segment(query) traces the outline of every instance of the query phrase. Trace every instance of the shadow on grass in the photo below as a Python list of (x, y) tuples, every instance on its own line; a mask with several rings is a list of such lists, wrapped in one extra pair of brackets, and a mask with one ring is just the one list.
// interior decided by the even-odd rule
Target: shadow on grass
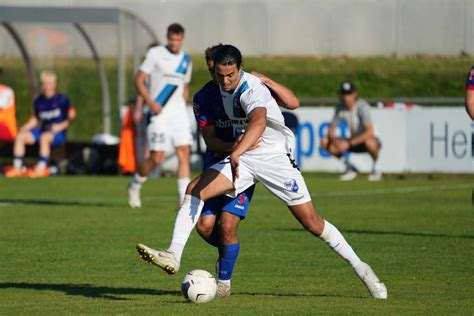
[(342, 295), (326, 294), (321, 294), (299, 293), (279, 293), (259, 292), (236, 292), (231, 295), (236, 296), (262, 296), (283, 297), (312, 297), (325, 298), (323, 297), (332, 298), (351, 298), (364, 299), (367, 297), (357, 296), (346, 296)]
[[(358, 234), (377, 235), (400, 236), (424, 237), (447, 238), (473, 239), (474, 239), (474, 235), (452, 235), (436, 233), (411, 232), (386, 231), (369, 230), (341, 229), (341, 233)], [(302, 228), (283, 228), (281, 229), (276, 229), (279, 231), (293, 231), (295, 232), (306, 231)]]
[(64, 206), (79, 206), (102, 207), (116, 207), (119, 205), (110, 204), (99, 202), (94, 203), (94, 202), (67, 201), (55, 200), (48, 200), (26, 199), (0, 199), (0, 204), (9, 205), (29, 205)]
[(180, 291), (170, 291), (150, 289), (134, 288), (122, 288), (97, 286), (86, 284), (54, 284), (32, 283), (21, 282), (17, 283), (0, 283), (0, 289), (28, 289), (42, 291), (53, 291), (62, 292), (68, 295), (81, 296), (89, 298), (98, 298), (110, 300), (128, 300), (127, 298), (117, 297), (114, 295), (171, 295), (180, 296), (182, 295)]

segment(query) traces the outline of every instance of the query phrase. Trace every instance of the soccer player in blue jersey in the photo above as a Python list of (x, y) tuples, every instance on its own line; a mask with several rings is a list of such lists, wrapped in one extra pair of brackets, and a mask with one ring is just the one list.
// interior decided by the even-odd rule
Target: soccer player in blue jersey
[[(466, 110), (468, 113), (471, 119), (474, 120), (474, 66), (472, 66), (466, 80), (466, 87), (465, 102)], [(474, 144), (474, 139), (473, 142)]]
[[(196, 229), (203, 239), (219, 249), (218, 270), (218, 281), (217, 296), (222, 297), (230, 296), (230, 282), (235, 263), (239, 254), (240, 244), (237, 232), (240, 221), (246, 217), (255, 186), (253, 185), (234, 198), (223, 195), (206, 201), (197, 224)], [(223, 109), (221, 96), (214, 68), (213, 52), (222, 45), (217, 45), (207, 49), (205, 53), (206, 62), (212, 79), (194, 96), (194, 111), (197, 122), (207, 146), (204, 165), (204, 171), (231, 152), (239, 141), (235, 137), (231, 121)], [(254, 72), (270, 87), (273, 94), (280, 100), (279, 104), (288, 109), (296, 109), (299, 105), (299, 101), (291, 90), (261, 74)], [(217, 229), (216, 224), (218, 216), (224, 222), (229, 224), (226, 229)]]
[(152, 114), (147, 129), (147, 138), (150, 155), (139, 167), (128, 187), (128, 203), (133, 208), (138, 208), (142, 206), (140, 194), (141, 187), (145, 182), (149, 173), (159, 164), (163, 161), (167, 152), (174, 149), (178, 158), (177, 180), (179, 196), (178, 200), (181, 202), (184, 196), (186, 188), (190, 181), (190, 146), (193, 141), (190, 122), (186, 110), (186, 103), (188, 98), (192, 69), (192, 63), (190, 58), (182, 49), (184, 42), (184, 29), (180, 24), (174, 23), (168, 27), (167, 36), (168, 44), (151, 47), (147, 52), (146, 56), (135, 77), (135, 84), (138, 92), (150, 109)]
[[(6, 172), (6, 177), (16, 177), (25, 175), (31, 177), (44, 177), (50, 175), (47, 166), (50, 155), (51, 148), (64, 143), (66, 141), (67, 129), (76, 116), (76, 112), (74, 107), (66, 96), (56, 91), (57, 83), (57, 77), (55, 73), (47, 71), (43, 71), (40, 76), (40, 80), (42, 85), (42, 92), (34, 101), (33, 115), (28, 120), (21, 128), (15, 140), (14, 147), (14, 151), (13, 168)], [(35, 144), (39, 142), (39, 161), (34, 168), (25, 172), (23, 169), (23, 159), (25, 152), (25, 145)]]

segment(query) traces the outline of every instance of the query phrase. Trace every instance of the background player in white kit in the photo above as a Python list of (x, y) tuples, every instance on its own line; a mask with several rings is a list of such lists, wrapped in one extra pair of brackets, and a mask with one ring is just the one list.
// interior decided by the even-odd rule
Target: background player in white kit
[[(186, 188), (190, 181), (190, 147), (192, 140), (191, 126), (186, 109), (186, 102), (189, 96), (189, 90), (188, 85), (191, 79), (192, 65), (190, 57), (181, 50), (184, 40), (184, 28), (175, 22), (168, 27), (167, 36), (168, 42), (166, 46), (156, 46), (149, 49), (135, 77), (135, 82), (138, 92), (150, 108), (152, 114), (147, 129), (147, 139), (150, 155), (139, 167), (128, 187), (129, 204), (132, 208), (141, 207), (140, 190), (150, 171), (163, 161), (167, 151), (174, 147), (178, 160), (178, 166), (177, 175), (178, 179), (179, 203), (183, 200)], [(149, 90), (146, 82), (149, 78)]]
[[(387, 299), (387, 289), (367, 264), (360, 259), (336, 227), (324, 219), (314, 208), (303, 177), (291, 157), (291, 150), (294, 144), (294, 135), (284, 124), (283, 116), (274, 98), (259, 78), (242, 71), (242, 56), (236, 46), (224, 45), (215, 52), (216, 74), (219, 80), (224, 109), (226, 113), (232, 121), (235, 133), (240, 133), (245, 129), (242, 139), (229, 156), (212, 166), (191, 183), (188, 187), (185, 198), (176, 219), (171, 246), (166, 250), (156, 250), (141, 244), (136, 246), (143, 259), (157, 265), (170, 274), (176, 273), (179, 268), (181, 256), (188, 238), (198, 219), (203, 207), (204, 202), (210, 198), (224, 194), (234, 196), (257, 182), (261, 182), (264, 186), (287, 205), (289, 209), (306, 230), (323, 240), (339, 255), (349, 263), (374, 298)], [(252, 149), (257, 142), (261, 145)], [(221, 228), (227, 225), (221, 222)]]

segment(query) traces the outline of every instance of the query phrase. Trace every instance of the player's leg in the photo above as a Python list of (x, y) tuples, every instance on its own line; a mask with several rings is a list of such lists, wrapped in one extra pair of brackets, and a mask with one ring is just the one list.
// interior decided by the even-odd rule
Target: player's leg
[(191, 171), (190, 164), (190, 149), (189, 145), (182, 145), (175, 148), (178, 159), (177, 182), (178, 185), (179, 199), (180, 204), (183, 201), (187, 186), (190, 182), (190, 175)]
[(211, 199), (206, 201), (204, 206), (200, 217), (196, 225), (196, 230), (203, 240), (207, 242), (210, 246), (218, 247), (220, 243), (219, 239), (217, 223), (217, 218), (218, 212), (213, 212), (215, 211), (209, 212), (210, 208), (207, 204), (215, 199)]
[(137, 171), (128, 185), (128, 202), (131, 208), (138, 208), (142, 206), (140, 194), (141, 188), (146, 181), (149, 173), (159, 164), (164, 160), (166, 151), (169, 145), (170, 140), (164, 126), (158, 120), (154, 119), (147, 127), (147, 141), (150, 154), (140, 165)]
[(188, 185), (185, 197), (176, 218), (174, 227), (172, 240), (169, 248), (163, 251), (155, 250), (139, 243), (137, 249), (144, 260), (157, 265), (169, 274), (174, 274), (178, 271), (182, 254), (187, 241), (201, 214), (205, 201), (217, 196), (220, 196), (233, 191), (242, 192), (255, 184), (255, 179), (251, 173), (248, 165), (241, 163), (240, 168), (240, 177), (233, 184), (232, 179), (232, 173), (228, 157), (210, 167)]
[(183, 201), (187, 186), (190, 182), (191, 167), (190, 166), (190, 147), (193, 143), (193, 138), (189, 122), (185, 116), (181, 119), (182, 123), (178, 123), (173, 126), (173, 130), (171, 134), (172, 142), (175, 148), (178, 161), (177, 180), (179, 196), (179, 204)]
[(153, 249), (142, 244), (137, 245), (137, 249), (143, 259), (146, 261), (157, 265), (169, 274), (174, 274), (178, 271), (182, 254), (187, 241), (199, 218), (205, 201), (211, 198), (225, 194), (233, 189), (233, 185), (229, 178), (215, 169), (210, 168), (203, 172), (201, 176), (191, 182), (187, 187), (186, 194), (176, 217), (173, 233), (172, 240), (168, 249), (162, 251)]
[(39, 130), (35, 129), (30, 131), (20, 131), (16, 136), (13, 148), (13, 168), (7, 171), (5, 175), (8, 177), (17, 177), (23, 175), (22, 171), (24, 155), (25, 155), (25, 149), (26, 145), (30, 145), (36, 143), (35, 130), (39, 136)]
[(323, 137), (320, 144), (323, 149), (333, 156), (340, 159), (344, 165), (346, 169), (345, 173), (340, 176), (340, 180), (345, 181), (349, 181), (354, 179), (357, 175), (357, 169), (350, 163), (348, 158), (343, 155), (345, 154), (338, 149), (334, 144), (334, 143), (330, 141), (328, 137)]
[(342, 154), (336, 146), (330, 141), (328, 137), (323, 137), (321, 140), (320, 145), (323, 149), (332, 155), (338, 158), (342, 157)]
[[(293, 161), (282, 155), (280, 156), (275, 156), (272, 160), (263, 162), (255, 161), (256, 167), (259, 170), (258, 179), (265, 187), (284, 202), (298, 221), (303, 225), (303, 227), (315, 236), (323, 240), (338, 254), (344, 259), (349, 262), (357, 274), (367, 286), (371, 294), (377, 298), (386, 298), (386, 288), (379, 280), (367, 264), (363, 263), (337, 228), (326, 220), (314, 209), (308, 189), (301, 173), (297, 168)], [(272, 166), (279, 165), (278, 171)]]
[(238, 227), (241, 220), (240, 216), (223, 211), (220, 216), (220, 221), (219, 228), (221, 244), (219, 248), (217, 291), (217, 297), (225, 297), (230, 296), (230, 284), (232, 275), (240, 250), (240, 242), (237, 233)]
[(382, 174), (379, 170), (377, 164), (380, 149), (381, 145), (379, 140), (375, 137), (370, 137), (372, 138), (367, 139), (364, 144), (367, 151), (370, 155), (373, 161), (373, 164), (371, 172), (369, 175), (368, 179), (371, 181), (377, 181), (381, 180), (382, 176)]

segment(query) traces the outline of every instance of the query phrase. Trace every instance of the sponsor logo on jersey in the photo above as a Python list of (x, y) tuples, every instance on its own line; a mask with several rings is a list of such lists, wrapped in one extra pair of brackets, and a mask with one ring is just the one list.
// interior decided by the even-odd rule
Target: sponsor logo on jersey
[(56, 108), (56, 109), (48, 111), (43, 111), (38, 114), (39, 118), (42, 120), (50, 120), (59, 117), (61, 114), (61, 110), (58, 108)]
[(237, 198), (237, 200), (238, 204), (243, 205), (248, 199), (247, 195), (245, 193), (241, 193)]

